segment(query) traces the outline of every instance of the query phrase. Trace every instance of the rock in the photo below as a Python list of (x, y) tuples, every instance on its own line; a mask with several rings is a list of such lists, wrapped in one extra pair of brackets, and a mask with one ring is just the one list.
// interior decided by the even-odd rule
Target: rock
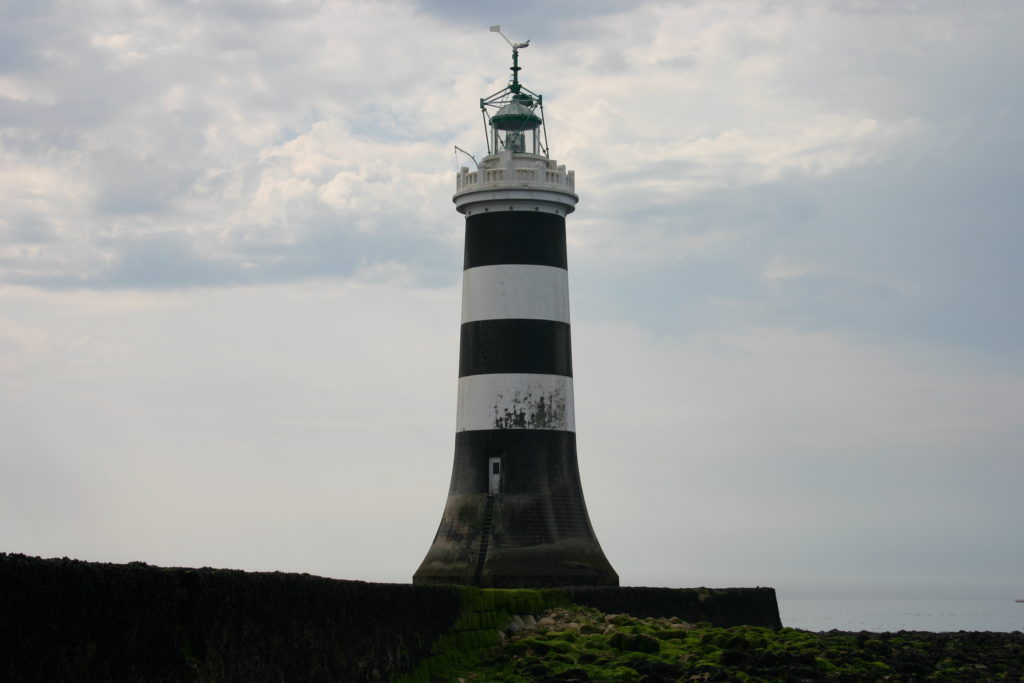
[(540, 683), (587, 683), (592, 680), (584, 669), (572, 668), (544, 678), (540, 680)]
[(660, 651), (661, 647), (661, 643), (655, 638), (646, 634), (637, 634), (615, 633), (610, 640), (610, 645), (614, 648), (621, 650), (649, 653), (654, 653)]
[(683, 673), (683, 668), (678, 665), (656, 660), (639, 660), (632, 663), (628, 666), (638, 673), (645, 676), (662, 678), (673, 681), (677, 680)]
[(528, 614), (523, 617), (523, 621), (526, 628), (531, 629), (537, 627), (537, 622), (533, 615)]
[(750, 660), (750, 655), (745, 651), (738, 649), (729, 649), (722, 652), (720, 658), (720, 662), (723, 666), (736, 667), (741, 667), (747, 664)]
[(515, 631), (522, 630), (525, 626), (523, 619), (518, 615), (512, 615), (511, 620), (511, 624), (515, 627)]
[(680, 629), (668, 629), (657, 632), (657, 637), (663, 640), (686, 640), (686, 632)]

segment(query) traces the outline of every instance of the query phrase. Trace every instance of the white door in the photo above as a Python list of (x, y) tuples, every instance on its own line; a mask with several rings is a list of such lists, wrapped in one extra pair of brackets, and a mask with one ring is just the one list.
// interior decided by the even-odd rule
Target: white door
[(500, 489), (501, 473), (501, 457), (491, 457), (489, 460), (489, 489), (488, 494), (493, 495), (499, 493)]

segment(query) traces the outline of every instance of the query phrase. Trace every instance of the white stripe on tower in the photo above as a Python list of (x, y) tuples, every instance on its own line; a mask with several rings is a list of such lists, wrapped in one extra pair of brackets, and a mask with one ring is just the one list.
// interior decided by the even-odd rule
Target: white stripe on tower
[(533, 429), (575, 431), (572, 378), (560, 375), (521, 373), (468, 375), (459, 379), (457, 420), (456, 431), (495, 429)]
[(465, 270), (463, 275), (462, 316), (463, 323), (481, 320), (504, 319), (527, 319), (548, 320), (569, 323), (568, 277), (566, 269), (551, 266), (520, 264), (501, 264), (475, 267)]

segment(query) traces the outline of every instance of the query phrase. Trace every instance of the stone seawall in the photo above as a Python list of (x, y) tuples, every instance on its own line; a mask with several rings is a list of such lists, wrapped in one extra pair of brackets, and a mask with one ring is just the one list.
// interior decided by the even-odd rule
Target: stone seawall
[(6, 654), (0, 658), (0, 681), (385, 681), (407, 671), (430, 653), (433, 642), (452, 627), (461, 613), (460, 593), (449, 588), (334, 580), (302, 574), (262, 573), (209, 569), (161, 568), (138, 563), (119, 565), (1, 555), (0, 560), (0, 641)]
[(304, 574), (258, 573), (216, 569), (164, 568), (138, 563), (116, 565), (0, 553), (0, 640), (6, 653), (0, 660), (0, 681), (337, 681), (347, 683), (396, 679), (419, 680), (472, 650), (498, 643), (498, 632), (513, 614), (536, 614), (551, 607), (574, 603), (637, 616), (672, 616), (724, 626), (742, 624), (778, 628), (778, 613), (773, 589), (572, 588), (545, 590), (483, 590), (469, 587), (380, 584), (329, 579)]

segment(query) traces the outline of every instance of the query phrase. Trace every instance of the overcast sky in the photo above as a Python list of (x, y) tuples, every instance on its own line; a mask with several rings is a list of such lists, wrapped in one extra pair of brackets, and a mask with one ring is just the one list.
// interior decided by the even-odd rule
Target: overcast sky
[(624, 585), (772, 585), (785, 596), (1024, 597), (1024, 341), (1023, 3), (1013, 1), (652, 2), (618, 1), (421, 2), (109, 0), (0, 2), (0, 551), (101, 561), (293, 571), (372, 581), (409, 581), (432, 541), (446, 497), (454, 445), (463, 219), (452, 207), (458, 145), (480, 156), (485, 151), (478, 101), (508, 82), (509, 48), (488, 26), (533, 43), (520, 55), (525, 85), (544, 95), (552, 157), (576, 171), (580, 205), (568, 222), (577, 429), (581, 473), (592, 523)]

